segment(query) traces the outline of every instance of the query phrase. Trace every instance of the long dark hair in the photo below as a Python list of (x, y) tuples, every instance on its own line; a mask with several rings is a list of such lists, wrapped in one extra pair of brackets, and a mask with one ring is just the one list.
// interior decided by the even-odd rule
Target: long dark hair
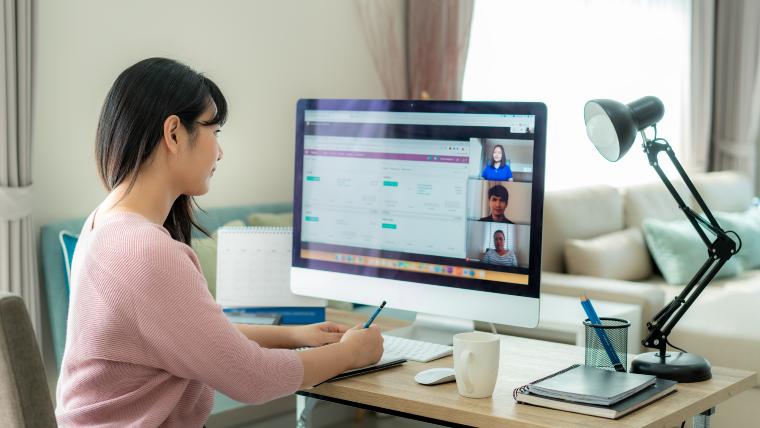
[[(197, 129), (197, 120), (213, 101), (218, 109), (213, 119), (203, 125), (224, 124), (227, 117), (227, 102), (217, 85), (211, 80), (182, 63), (167, 58), (150, 58), (141, 61), (128, 68), (119, 75), (107, 95), (101, 113), (97, 130), (95, 150), (99, 174), (107, 190), (111, 190), (130, 178), (127, 192), (131, 191), (141, 167), (152, 154), (163, 135), (163, 124), (167, 117), (176, 115), (192, 137)], [(193, 226), (208, 236), (207, 231), (196, 222), (193, 215), (193, 205), (197, 205), (191, 196), (181, 195), (175, 200), (163, 225), (175, 240), (190, 244)]]
[(504, 165), (505, 165), (505, 154), (503, 146), (499, 144), (500, 145), (495, 145), (492, 150), (492, 154), (490, 162), (491, 167), (495, 166), (495, 160), (493, 155), (495, 152), (496, 148), (498, 148), (501, 150), (502, 158), (500, 162), (500, 167)]

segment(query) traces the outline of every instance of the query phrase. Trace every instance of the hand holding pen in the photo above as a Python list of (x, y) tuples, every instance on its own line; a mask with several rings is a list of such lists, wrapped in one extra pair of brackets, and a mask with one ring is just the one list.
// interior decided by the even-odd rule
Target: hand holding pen
[(371, 324), (385, 305), (385, 301), (374, 312), (363, 325), (360, 324), (348, 330), (343, 336), (340, 342), (349, 345), (350, 352), (354, 357), (354, 367), (362, 367), (376, 363), (382, 357), (383, 351), (383, 338), (378, 327)]

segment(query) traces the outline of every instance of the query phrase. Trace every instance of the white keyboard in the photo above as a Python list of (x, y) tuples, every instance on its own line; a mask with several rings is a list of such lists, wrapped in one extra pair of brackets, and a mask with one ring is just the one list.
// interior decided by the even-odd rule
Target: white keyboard
[(384, 339), (384, 352), (383, 357), (389, 356), (402, 357), (412, 361), (427, 362), (453, 354), (453, 348), (449, 346), (428, 342), (387, 335), (383, 335)]

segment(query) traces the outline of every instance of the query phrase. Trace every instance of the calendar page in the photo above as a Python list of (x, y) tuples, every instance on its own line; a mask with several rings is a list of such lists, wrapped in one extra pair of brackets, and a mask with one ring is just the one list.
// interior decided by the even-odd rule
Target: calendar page
[(294, 295), (290, 290), (290, 272), (292, 256), (292, 229), (288, 227), (223, 227), (218, 230), (217, 275), (217, 302), (224, 307), (325, 307), (326, 300)]

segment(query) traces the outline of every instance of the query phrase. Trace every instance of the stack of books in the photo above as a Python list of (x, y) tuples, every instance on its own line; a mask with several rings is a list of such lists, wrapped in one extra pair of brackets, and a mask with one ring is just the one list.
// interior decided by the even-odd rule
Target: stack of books
[(613, 419), (616, 419), (675, 391), (677, 382), (658, 378), (654, 376), (613, 371), (582, 365), (574, 365), (565, 369), (514, 390), (513, 396), (517, 402), (561, 410)]

